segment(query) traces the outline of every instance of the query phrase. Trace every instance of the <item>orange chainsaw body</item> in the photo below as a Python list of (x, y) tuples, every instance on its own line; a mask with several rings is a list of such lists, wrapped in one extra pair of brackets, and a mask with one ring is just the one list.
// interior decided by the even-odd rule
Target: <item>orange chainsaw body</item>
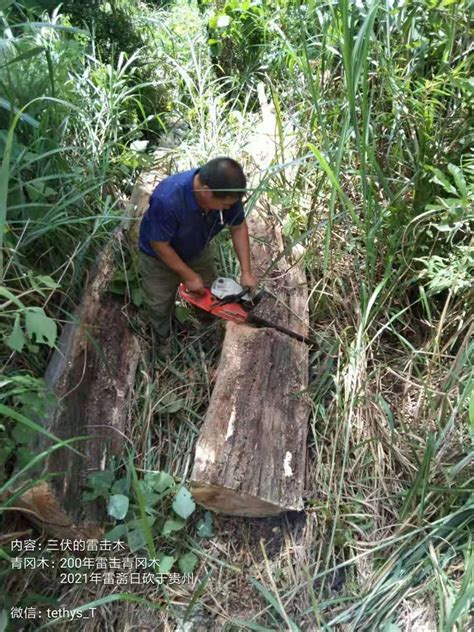
[(238, 323), (249, 322), (249, 312), (245, 310), (243, 306), (236, 302), (232, 302), (224, 303), (213, 295), (209, 288), (205, 288), (203, 294), (198, 294), (188, 291), (184, 284), (180, 283), (178, 290), (179, 294), (182, 298), (196, 307), (223, 319)]
[[(259, 300), (259, 296), (253, 298), (252, 301), (242, 304), (243, 295), (247, 294), (247, 290), (244, 289), (239, 293), (224, 295), (223, 299), (215, 296), (209, 288), (204, 288), (203, 294), (198, 294), (188, 291), (184, 283), (180, 283), (178, 290), (180, 297), (196, 307), (217, 317), (240, 324), (244, 323), (253, 324), (262, 327), (270, 327), (293, 338), (311, 345), (312, 341), (305, 335), (290, 330), (273, 322), (254, 314), (252, 310)], [(226, 281), (226, 279), (218, 279), (217, 281)]]

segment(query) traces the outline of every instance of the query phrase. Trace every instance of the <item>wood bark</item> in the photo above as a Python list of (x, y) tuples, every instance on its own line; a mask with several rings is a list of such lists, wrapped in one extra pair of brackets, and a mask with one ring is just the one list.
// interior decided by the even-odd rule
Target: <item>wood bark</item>
[(304, 391), (307, 385), (307, 351), (303, 344), (271, 329), (253, 329), (244, 325), (230, 323), (227, 328), (218, 374), (207, 415), (197, 444), (191, 486), (194, 498), (202, 505), (217, 512), (245, 516), (263, 516), (303, 508), (301, 498), (304, 480), (308, 407)]
[[(53, 355), (45, 374), (45, 381), (58, 399), (47, 419), (42, 420), (44, 427), (61, 441), (84, 436), (73, 445), (80, 455), (64, 446), (50, 454), (44, 464), (42, 482), (32, 487), (15, 500), (15, 506), (23, 510), (30, 519), (49, 533), (60, 538), (87, 538), (100, 536), (105, 515), (102, 501), (84, 502), (82, 496), (91, 473), (107, 469), (112, 457), (120, 457), (123, 452), (136, 369), (140, 353), (139, 342), (129, 328), (123, 301), (107, 291), (116, 269), (115, 251), (126, 237), (130, 219), (114, 235), (99, 258), (91, 280), (85, 290), (82, 301), (73, 318), (63, 329), (57, 349)], [(147, 208), (149, 197), (154, 187), (163, 174), (156, 171), (148, 174), (137, 183), (125, 212), (130, 218), (137, 217)], [(53, 444), (42, 435), (36, 437), (35, 452), (39, 453)]]
[[(259, 329), (228, 323), (216, 381), (207, 414), (197, 443), (191, 481), (192, 493), (197, 502), (216, 512), (244, 516), (264, 516), (303, 508), (303, 495), (309, 398), (306, 393), (308, 382), (308, 345), (270, 328)], [(248, 220), (251, 239), (251, 255), (253, 271), (264, 281), (268, 293), (254, 311), (256, 315), (303, 335), (308, 335), (307, 287), (305, 275), (293, 252), (285, 253), (281, 232), (270, 219), (275, 216), (268, 201), (263, 197)], [(261, 172), (267, 168), (276, 152), (275, 130), (276, 124), (269, 105), (262, 103), (263, 120), (248, 148), (252, 153), (253, 163)]]

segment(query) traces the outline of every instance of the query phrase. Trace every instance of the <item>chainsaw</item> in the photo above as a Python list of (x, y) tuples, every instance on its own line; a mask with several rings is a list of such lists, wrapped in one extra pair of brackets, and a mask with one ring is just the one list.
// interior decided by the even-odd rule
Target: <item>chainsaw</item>
[(178, 291), (180, 296), (187, 302), (204, 311), (212, 314), (217, 317), (240, 324), (252, 324), (262, 327), (269, 327), (279, 331), (293, 338), (308, 344), (312, 344), (308, 337), (288, 329), (254, 314), (252, 311), (260, 301), (265, 293), (264, 289), (255, 294), (251, 293), (248, 288), (244, 288), (232, 279), (220, 277), (213, 282), (210, 288), (205, 288), (201, 295), (188, 290), (184, 283), (180, 283)]

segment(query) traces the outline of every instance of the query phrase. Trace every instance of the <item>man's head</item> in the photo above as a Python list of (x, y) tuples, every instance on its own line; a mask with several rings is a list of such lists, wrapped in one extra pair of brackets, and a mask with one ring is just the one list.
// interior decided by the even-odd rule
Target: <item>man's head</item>
[(230, 208), (234, 204), (242, 199), (246, 186), (246, 178), (241, 167), (238, 162), (230, 158), (224, 157), (218, 157), (207, 162), (204, 166), (200, 168), (195, 180), (194, 190), (200, 207), (206, 210), (217, 210)]

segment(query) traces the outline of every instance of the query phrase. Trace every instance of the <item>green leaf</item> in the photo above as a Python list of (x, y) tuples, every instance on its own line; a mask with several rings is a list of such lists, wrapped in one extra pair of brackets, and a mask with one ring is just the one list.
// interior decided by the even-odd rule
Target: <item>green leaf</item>
[(169, 414), (173, 414), (184, 408), (185, 404), (186, 403), (184, 399), (178, 399), (173, 402), (167, 405), (164, 411)]
[(176, 557), (172, 556), (163, 555), (163, 557), (159, 556), (160, 561), (159, 564), (159, 572), (163, 574), (168, 574), (171, 569), (176, 561)]
[(123, 523), (118, 525), (104, 535), (104, 539), (111, 541), (115, 541), (120, 539), (121, 537), (126, 535), (127, 531), (127, 526)]
[(143, 502), (144, 509), (147, 515), (150, 514), (152, 507), (157, 504), (158, 501), (161, 500), (160, 495), (154, 492), (150, 486), (142, 479), (138, 484)]
[[(18, 121), (18, 114), (9, 129), (4, 148), (2, 163), (0, 169), (0, 276), (3, 281), (3, 276), (4, 272), (3, 267), (3, 239), (5, 232), (6, 234), (5, 226), (7, 211), (7, 201), (9, 190), (10, 168), (10, 164), (12, 153), (12, 149), (14, 141), (14, 130)], [(3, 99), (0, 98), (0, 106), (5, 104), (2, 104)], [(8, 108), (10, 112), (12, 108)]]
[(47, 343), (50, 347), (54, 346), (57, 336), (57, 329), (56, 322), (45, 314), (43, 308), (37, 307), (28, 307), (25, 311), (25, 321), (27, 332), (31, 339), (35, 335), (37, 343)]
[(26, 467), (35, 458), (35, 454), (25, 446), (21, 446), (16, 449), (15, 454), (15, 466), (20, 469)]
[[(452, 78), (450, 82), (454, 85), (470, 95), (474, 95), (474, 80), (472, 77), (468, 79), (462, 78)], [(452, 0), (455, 2), (458, 0)]]
[(162, 536), (166, 536), (173, 532), (181, 530), (185, 526), (185, 521), (179, 518), (168, 518), (165, 522), (161, 532)]
[[(315, 156), (321, 168), (325, 172), (333, 186), (339, 195), (356, 226), (362, 229), (362, 225), (353, 204), (341, 186), (334, 171), (325, 157), (314, 144), (308, 142), (308, 147)], [(268, 269), (265, 273), (268, 274)]]
[(173, 414), (177, 412), (183, 408), (186, 403), (184, 399), (176, 399), (173, 393), (167, 393), (161, 400), (160, 405), (157, 410), (164, 413)]
[(198, 522), (197, 527), (197, 533), (199, 537), (205, 538), (209, 538), (214, 535), (212, 527), (212, 517), (210, 512), (206, 510), (204, 517)]
[(431, 181), (439, 185), (447, 192), (456, 195), (458, 193), (455, 187), (451, 183), (445, 175), (438, 169), (434, 167), (428, 167), (434, 174)]
[(130, 471), (136, 499), (141, 520), (141, 530), (144, 536), (146, 542), (148, 553), (154, 557), (156, 557), (156, 550), (152, 531), (151, 527), (153, 523), (154, 518), (147, 515), (147, 510), (146, 503), (140, 484), (136, 470), (132, 462), (131, 464)]
[[(49, 28), (59, 31), (67, 32), (72, 33), (79, 33), (85, 35), (89, 35), (86, 31), (77, 27), (71, 26), (67, 26), (60, 24), (52, 22), (44, 21), (39, 22), (33, 21), (27, 22), (19, 22), (15, 24), (15, 28), (26, 27)], [(36, 4), (44, 4), (45, 0), (37, 0)], [(54, 5), (50, 5), (51, 7)]]
[[(144, 521), (142, 517), (127, 521), (127, 526), (128, 530), (136, 530), (143, 529), (143, 525)], [(156, 520), (154, 516), (145, 516), (147, 523), (147, 527), (150, 528), (153, 526)]]
[(111, 488), (111, 493), (114, 494), (121, 494), (126, 495), (129, 491), (129, 480), (125, 477), (114, 481), (114, 482)]
[(14, 325), (12, 330), (5, 343), (14, 351), (21, 352), (24, 346), (26, 341), (20, 324), (20, 316), (18, 313), (16, 316)]
[(462, 197), (467, 199), (469, 196), (468, 188), (462, 169), (459, 167), (450, 163), (448, 166), (448, 171), (453, 175), (456, 185), (458, 191)]
[(129, 505), (129, 498), (122, 494), (116, 494), (111, 496), (110, 496), (108, 504), (108, 514), (116, 519), (121, 520), (125, 517), (128, 511)]
[(4, 297), (16, 305), (19, 309), (23, 310), (25, 307), (23, 303), (11, 292), (6, 288), (4, 287), (0, 287), (0, 296)]
[[(11, 59), (7, 63), (0, 65), (0, 70), (14, 63), (25, 60), (38, 55), (44, 52), (44, 46), (38, 46), (24, 52), (17, 56)], [(5, 5), (12, 4), (15, 0), (6, 0), (0, 1), (0, 10), (4, 10), (3, 8)]]
[(179, 558), (178, 562), (178, 566), (182, 573), (192, 573), (198, 561), (198, 557), (191, 552), (189, 552)]
[[(38, 128), (40, 124), (38, 120), (35, 119), (21, 110), (12, 103), (5, 99), (0, 97), (0, 106), (10, 112), (15, 112), (17, 119), (27, 123), (36, 128)], [(15, 123), (12, 125), (15, 126)]]
[(156, 492), (161, 493), (175, 485), (174, 477), (165, 472), (150, 472), (145, 475), (144, 480), (145, 484)]
[[(16, 1), (14, 0), (0, 0), (0, 11), (4, 11)], [(5, 612), (7, 611), (2, 611)]]
[(296, 222), (295, 218), (288, 216), (284, 222), (283, 226), (282, 227), (282, 231), (283, 235), (287, 237), (291, 235), (295, 226)]
[(2, 610), (0, 613), (0, 632), (5, 632), (7, 629), (9, 622), (9, 618), (8, 614), (6, 610)]
[(98, 471), (93, 473), (89, 475), (88, 486), (92, 488), (92, 492), (87, 492), (87, 496), (89, 500), (96, 498), (100, 496), (107, 496), (109, 492), (110, 487), (114, 479), (114, 472), (107, 470), (103, 471)]
[(133, 287), (131, 291), (131, 297), (132, 301), (135, 306), (140, 307), (143, 303), (143, 293), (140, 287)]
[(184, 306), (180, 305), (177, 305), (175, 309), (175, 314), (176, 318), (180, 324), (184, 324), (190, 320), (190, 313), (188, 309)]
[(112, 281), (108, 288), (108, 291), (114, 294), (122, 296), (125, 294), (125, 284), (122, 282), (118, 282)]
[(107, 490), (110, 486), (114, 479), (114, 472), (110, 470), (101, 470), (90, 474), (89, 479), (89, 485), (95, 488), (102, 488)]
[(11, 434), (12, 437), (17, 444), (26, 444), (30, 442), (35, 433), (32, 429), (19, 423), (17, 423), (14, 428)]
[(389, 622), (390, 623), (386, 623), (382, 629), (382, 632), (401, 632), (401, 631), (400, 627), (396, 624)]
[(8, 439), (5, 439), (3, 437), (0, 446), (0, 461), (1, 463), (5, 463), (7, 459), (14, 450), (15, 446), (14, 442)]
[(32, 181), (24, 185), (28, 193), (29, 197), (33, 202), (37, 202), (38, 200), (43, 201), (44, 199), (44, 190), (45, 186), (44, 182), (40, 181)]
[(181, 518), (186, 519), (192, 514), (196, 506), (189, 491), (185, 487), (181, 487), (177, 494), (172, 506), (173, 509)]
[(137, 551), (146, 547), (146, 537), (142, 529), (136, 529), (128, 532), (127, 535), (127, 539), (130, 550), (133, 553)]
[(13, 419), (48, 437), (49, 438), (58, 443), (66, 446), (75, 453), (82, 457), (83, 455), (76, 449), (68, 445), (73, 439), (65, 441), (60, 439), (45, 429), (39, 424), (32, 421), (12, 408), (0, 403), (0, 417), (5, 417), (8, 419)]
[(50, 276), (44, 275), (40, 275), (36, 277), (37, 281), (41, 282), (41, 283), (45, 288), (50, 289), (56, 289), (60, 287), (60, 284), (55, 281)]

